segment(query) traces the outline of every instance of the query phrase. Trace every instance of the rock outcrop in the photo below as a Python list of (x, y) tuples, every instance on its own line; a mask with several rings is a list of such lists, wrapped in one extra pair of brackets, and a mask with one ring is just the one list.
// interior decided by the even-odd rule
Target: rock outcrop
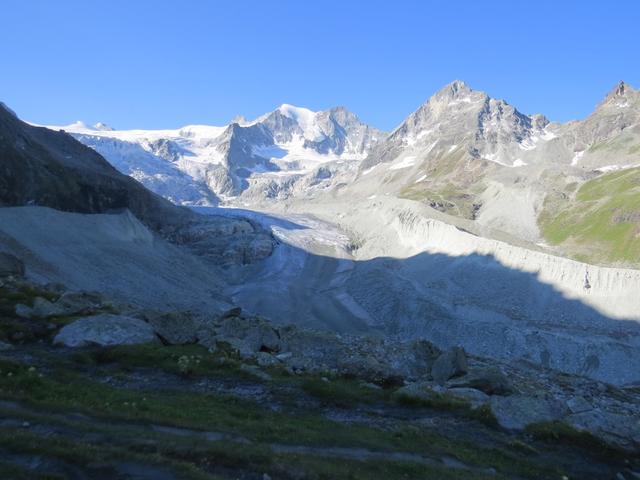
[(148, 323), (132, 317), (109, 314), (101, 314), (76, 320), (61, 329), (54, 339), (54, 344), (70, 347), (81, 347), (95, 344), (103, 346), (139, 344), (159, 341), (153, 329)]

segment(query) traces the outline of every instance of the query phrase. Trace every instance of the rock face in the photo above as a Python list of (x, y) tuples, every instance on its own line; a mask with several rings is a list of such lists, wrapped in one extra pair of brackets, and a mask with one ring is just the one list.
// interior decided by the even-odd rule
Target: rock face
[(0, 278), (5, 277), (17, 277), (19, 278), (25, 276), (25, 266), (23, 262), (15, 256), (11, 254), (3, 252), (0, 252)]
[(125, 316), (108, 314), (103, 314), (79, 319), (61, 329), (54, 339), (54, 344), (70, 347), (80, 347), (95, 344), (103, 346), (118, 345), (139, 344), (159, 341), (153, 328), (144, 321), (134, 318)]

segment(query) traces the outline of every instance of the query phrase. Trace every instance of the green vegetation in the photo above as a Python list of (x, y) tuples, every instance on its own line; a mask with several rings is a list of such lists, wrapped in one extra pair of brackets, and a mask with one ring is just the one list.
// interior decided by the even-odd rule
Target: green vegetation
[[(235, 478), (234, 471), (268, 473), (274, 478), (374, 478), (382, 473), (385, 478), (487, 478), (482, 469), (495, 468), (499, 473), (491, 478), (558, 478), (562, 471), (531, 459), (506, 443), (498, 448), (459, 438), (450, 438), (433, 430), (418, 428), (409, 422), (397, 421), (383, 428), (357, 423), (339, 423), (307, 410), (276, 411), (254, 402), (230, 396), (187, 391), (168, 385), (147, 389), (116, 387), (90, 379), (107, 373), (112, 376), (115, 369), (156, 368), (183, 377), (177, 364), (181, 357), (201, 358), (191, 377), (231, 379), (235, 368), (213, 360), (220, 357), (197, 346), (171, 347), (146, 345), (134, 347), (118, 347), (99, 351), (90, 349), (49, 362), (44, 373), (32, 366), (0, 357), (0, 398), (17, 401), (32, 414), (22, 413), (18, 416), (38, 424), (57, 425), (56, 431), (69, 432), (49, 436), (46, 442), (29, 430), (0, 428), (0, 450), (48, 455), (62, 461), (82, 465), (91, 457), (91, 464), (112, 465), (116, 461), (132, 461), (169, 469), (181, 478), (216, 478), (210, 475)], [(378, 401), (391, 407), (395, 402), (386, 390), (372, 388), (349, 379), (288, 376), (274, 377), (273, 388), (303, 392), (337, 408), (353, 408), (364, 402)], [(429, 463), (408, 459), (384, 459), (333, 458), (322, 453), (323, 449), (336, 447), (418, 455)], [(443, 397), (429, 404), (467, 419), (464, 403)], [(474, 467), (470, 470), (448, 470), (438, 465), (442, 457), (449, 457)], [(194, 435), (175, 435), (148, 430), (149, 424), (189, 429)], [(197, 432), (218, 432), (229, 439), (207, 441)], [(275, 449), (274, 445), (295, 445), (303, 450), (287, 451)], [(0, 407), (3, 416), (17, 414)], [(68, 416), (70, 412), (84, 414), (88, 417)], [(20, 478), (19, 467), (8, 466), (16, 470), (16, 478)]]
[(606, 174), (584, 183), (572, 198), (551, 194), (545, 199), (544, 209), (539, 218), (539, 224), (546, 239), (553, 245), (560, 245), (568, 255), (578, 259), (596, 263), (617, 263), (637, 265), (640, 258), (640, 168), (633, 168)]
[(530, 425), (526, 428), (526, 432), (539, 440), (555, 443), (562, 443), (581, 448), (607, 459), (618, 458), (623, 459), (629, 454), (610, 445), (586, 431), (579, 430), (563, 422), (544, 422)]
[(405, 393), (396, 394), (394, 397), (399, 404), (418, 407), (432, 408), (438, 410), (457, 413), (469, 419), (477, 421), (489, 427), (497, 427), (498, 423), (493, 413), (488, 405), (483, 405), (476, 408), (472, 407), (471, 403), (466, 400), (449, 393), (441, 393), (429, 390), (425, 390), (422, 395), (418, 396)]
[(422, 183), (409, 185), (402, 189), (400, 193), (401, 198), (417, 201), (428, 204), (434, 208), (448, 214), (473, 220), (477, 207), (476, 193), (479, 191), (479, 187), (475, 187), (471, 190), (462, 188), (450, 183), (440, 188), (432, 189)]
[(245, 376), (247, 375), (239, 369), (240, 361), (229, 351), (220, 350), (212, 354), (204, 347), (200, 345), (185, 345), (165, 346), (158, 344), (146, 344), (144, 345), (125, 345), (106, 348), (94, 348), (75, 353), (73, 357), (73, 361), (80, 364), (97, 366), (112, 364), (117, 364), (120, 369), (126, 371), (136, 368), (155, 368), (171, 373), (189, 377), (205, 376), (214, 374), (218, 376), (224, 375)]
[(315, 377), (304, 378), (300, 384), (303, 391), (326, 404), (342, 407), (352, 407), (361, 403), (371, 403), (375, 401), (384, 401), (388, 396), (388, 392), (374, 386), (365, 386), (360, 382), (352, 379), (332, 378), (331, 380)]
[(55, 325), (62, 324), (70, 319), (64, 318), (53, 318), (47, 321), (39, 320), (28, 320), (18, 317), (15, 312), (16, 306), (20, 303), (31, 307), (36, 297), (41, 297), (50, 301), (54, 301), (59, 297), (55, 293), (29, 285), (19, 285), (12, 287), (6, 286), (0, 286), (0, 341), (19, 343), (27, 343), (50, 338), (53, 330), (46, 324), (51, 323)]
[[(51, 340), (60, 327), (69, 323), (83, 315), (60, 315), (43, 318), (21, 318), (16, 313), (16, 307), (20, 304), (32, 307), (36, 298), (41, 298), (51, 302), (59, 300), (60, 294), (50, 290), (30, 284), (17, 282), (17, 283), (0, 286), (0, 341), (21, 344), (26, 344)], [(84, 311), (84, 315), (91, 313), (112, 312), (114, 307), (106, 305), (91, 312)]]

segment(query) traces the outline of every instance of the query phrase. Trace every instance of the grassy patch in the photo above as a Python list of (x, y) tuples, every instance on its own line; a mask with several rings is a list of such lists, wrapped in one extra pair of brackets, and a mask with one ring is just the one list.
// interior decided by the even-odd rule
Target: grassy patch
[(342, 407), (353, 407), (363, 403), (371, 403), (375, 401), (381, 401), (387, 398), (386, 392), (381, 389), (376, 389), (372, 387), (363, 386), (361, 382), (350, 379), (336, 378), (326, 381), (318, 377), (304, 378), (300, 385), (303, 391), (327, 404)]
[(563, 422), (543, 422), (527, 426), (525, 431), (533, 437), (538, 440), (555, 443), (560, 443), (574, 447), (578, 447), (588, 451), (604, 459), (623, 459), (628, 457), (628, 452), (615, 447), (596, 437), (588, 431), (579, 430)]
[[(451, 456), (471, 465), (478, 465), (533, 478), (545, 478), (539, 472), (546, 472), (513, 452), (485, 448), (460, 441), (453, 441), (434, 432), (402, 426), (388, 430), (359, 425), (337, 423), (315, 414), (288, 414), (271, 411), (251, 402), (224, 396), (189, 393), (128, 390), (119, 389), (86, 379), (69, 372), (60, 372), (43, 377), (27, 366), (2, 359), (0, 363), (0, 397), (17, 400), (36, 407), (42, 411), (65, 411), (82, 412), (104, 419), (115, 419), (126, 422), (167, 424), (185, 428), (222, 432), (247, 438), (257, 444), (271, 443), (300, 445), (363, 448), (379, 451), (404, 451), (434, 457)], [(369, 466), (363, 465), (361, 478), (370, 473)], [(311, 460), (305, 458), (303, 463)]]
[(539, 221), (540, 228), (547, 241), (555, 245), (561, 245), (570, 256), (595, 263), (612, 263), (637, 264), (640, 257), (640, 168), (632, 168), (603, 175), (584, 183), (572, 197), (561, 200), (552, 194), (547, 197)]
[(478, 206), (478, 201), (475, 193), (481, 189), (477, 185), (472, 191), (449, 183), (443, 187), (431, 188), (424, 184), (412, 184), (403, 188), (400, 193), (400, 198), (404, 198), (425, 203), (445, 213), (463, 218), (474, 219)]
[[(22, 284), (18, 283), (13, 285), (7, 285), (0, 287), (0, 340), (11, 343), (26, 344), (51, 340), (59, 328), (85, 315), (63, 315), (32, 319), (19, 317), (16, 313), (16, 306), (22, 304), (31, 307), (36, 298), (40, 297), (52, 302), (58, 300), (60, 294), (29, 284)], [(106, 306), (94, 312), (112, 312), (112, 307)]]
[(488, 405), (482, 405), (476, 408), (472, 407), (471, 403), (464, 399), (448, 393), (443, 393), (425, 390), (424, 395), (413, 395), (405, 393), (401, 393), (394, 396), (395, 400), (401, 405), (427, 408), (455, 413), (493, 428), (498, 426), (497, 420)]

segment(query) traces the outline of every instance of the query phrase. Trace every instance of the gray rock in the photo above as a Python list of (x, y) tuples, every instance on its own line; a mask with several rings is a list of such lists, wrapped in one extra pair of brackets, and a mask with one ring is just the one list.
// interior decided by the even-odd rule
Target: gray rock
[(2, 341), (0, 341), (0, 351), (5, 351), (13, 349), (13, 345), (10, 344)]
[(3, 252), (0, 252), (0, 278), (5, 277), (16, 277), (20, 278), (25, 276), (25, 266), (23, 262), (15, 256), (11, 254)]
[(464, 376), (450, 381), (448, 384), (451, 388), (461, 387), (477, 389), (489, 395), (508, 395), (514, 392), (514, 388), (504, 373), (498, 367), (488, 367), (490, 368), (474, 369)]
[(255, 358), (256, 356), (256, 361), (259, 366), (264, 367), (269, 367), (282, 364), (282, 362), (275, 356), (271, 354), (264, 352), (257, 352)]
[(228, 343), (239, 352), (242, 356), (251, 356), (260, 351), (276, 352), (280, 351), (282, 346), (280, 337), (278, 333), (270, 323), (257, 317), (252, 317), (248, 318), (237, 316), (222, 318), (215, 326), (215, 331), (218, 341), (224, 341)]
[(442, 385), (448, 380), (453, 377), (465, 374), (468, 370), (468, 365), (465, 350), (460, 347), (453, 347), (439, 356), (434, 362), (431, 370), (431, 374), (435, 382)]
[(569, 410), (573, 414), (585, 412), (593, 409), (592, 405), (582, 396), (576, 396), (569, 399), (566, 403)]
[(141, 320), (131, 317), (108, 314), (101, 314), (79, 319), (63, 327), (54, 339), (54, 344), (62, 345), (70, 347), (79, 347), (94, 344), (103, 346), (159, 342), (151, 325)]
[(501, 427), (510, 430), (522, 430), (528, 426), (535, 423), (555, 421), (564, 417), (567, 413), (566, 406), (561, 402), (554, 399), (549, 399), (524, 395), (512, 395), (507, 397), (497, 396), (491, 397), (489, 404), (493, 413)]
[(198, 323), (189, 312), (173, 312), (164, 314), (147, 312), (144, 315), (145, 320), (151, 325), (156, 333), (163, 340), (172, 345), (190, 344), (198, 342), (199, 321)]
[(277, 353), (276, 358), (281, 361), (285, 361), (291, 358), (292, 357), (292, 353), (290, 352), (284, 352), (279, 354), (278, 355)]
[(448, 393), (460, 398), (467, 400), (474, 406), (480, 405), (485, 403), (489, 401), (490, 397), (485, 393), (479, 390), (471, 388), (461, 387), (454, 388), (448, 389)]

